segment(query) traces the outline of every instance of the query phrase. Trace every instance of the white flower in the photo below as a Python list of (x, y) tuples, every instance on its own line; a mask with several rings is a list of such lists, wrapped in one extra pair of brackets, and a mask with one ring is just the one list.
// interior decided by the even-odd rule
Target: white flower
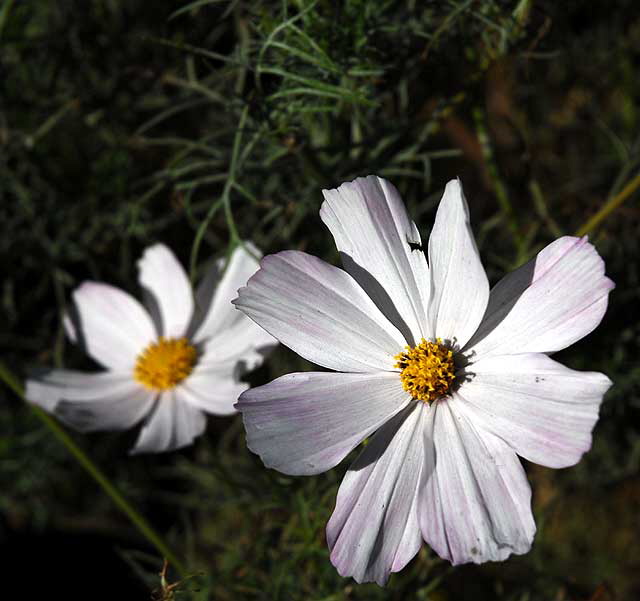
[[(66, 423), (82, 431), (126, 429), (145, 419), (132, 453), (169, 451), (188, 445), (205, 430), (206, 413), (225, 415), (234, 413), (233, 404), (248, 385), (238, 379), (243, 371), (254, 368), (262, 362), (264, 352), (277, 343), (267, 333), (233, 308), (230, 301), (258, 267), (257, 261), (241, 246), (235, 250), (217, 286), (218, 271), (224, 266), (221, 262), (207, 274), (194, 296), (187, 275), (171, 251), (161, 243), (146, 249), (138, 264), (140, 282), (148, 298), (149, 312), (134, 298), (120, 289), (99, 282), (85, 282), (74, 291), (76, 317), (66, 316), (64, 321), (67, 335), (108, 371), (97, 373), (86, 373), (68, 370), (52, 370), (40, 379), (27, 381), (26, 398), (57, 416)], [(259, 250), (247, 243), (252, 253), (259, 255)]]
[(302, 252), (290, 251), (268, 256), (233, 303), (284, 344), (312, 362), (340, 373), (293, 373), (244, 393), (236, 406), (243, 414), (249, 448), (261, 456), (266, 466), (294, 475), (316, 474), (332, 468), (365, 438), (374, 435), (344, 477), (326, 533), (332, 560), (341, 575), (384, 584), (390, 573), (401, 570), (419, 550), (423, 538), (439, 555), (455, 564), (502, 559), (529, 551), (536, 530), (530, 507), (531, 491), (517, 454), (534, 463), (556, 468), (574, 465), (589, 448), (602, 397), (612, 383), (601, 373), (571, 371), (547, 356), (586, 336), (601, 322), (613, 284), (604, 274), (604, 262), (585, 238), (563, 237), (550, 244), (531, 261), (505, 277), (491, 290), (471, 233), (468, 210), (459, 182), (451, 180), (443, 194), (428, 245), (428, 265), (415, 224), (410, 220), (396, 189), (386, 181), (371, 175), (326, 192), (320, 215), (332, 233), (342, 258), (344, 271)]

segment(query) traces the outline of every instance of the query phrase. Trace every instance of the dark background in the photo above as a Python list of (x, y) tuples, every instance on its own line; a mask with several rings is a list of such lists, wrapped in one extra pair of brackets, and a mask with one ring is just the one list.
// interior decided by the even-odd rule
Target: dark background
[[(637, 2), (473, 1), (240, 1), (3, 1), (0, 14), (0, 357), (20, 378), (45, 365), (96, 368), (64, 339), (60, 320), (73, 288), (86, 278), (106, 281), (137, 293), (135, 262), (146, 245), (160, 240), (171, 246), (195, 278), (207, 260), (225, 255), (238, 239), (253, 239), (265, 253), (298, 247), (337, 263), (333, 241), (317, 217), (323, 189), (371, 172), (389, 178), (400, 190), (425, 240), (446, 180), (459, 175), (463, 181), (481, 254), (492, 283), (558, 236), (576, 233), (606, 203), (638, 175), (640, 160), (640, 11)], [(451, 568), (426, 548), (383, 589), (339, 577), (329, 562), (323, 531), (348, 460), (326, 475), (291, 479), (267, 470), (246, 448), (239, 418), (210, 419), (207, 434), (190, 450), (159, 456), (127, 456), (135, 432), (73, 436), (165, 537), (194, 575), (176, 589), (180, 599), (299, 599), (550, 600), (603, 601), (640, 598), (640, 454), (638, 206), (636, 193), (599, 223), (589, 233), (616, 284), (605, 319), (594, 333), (555, 357), (574, 368), (603, 371), (615, 382), (602, 407), (592, 449), (575, 468), (555, 471), (528, 464), (538, 531), (532, 552), (499, 564)], [(4, 577), (27, 599), (63, 593), (65, 598), (148, 599), (159, 586), (160, 559), (23, 403), (5, 388), (0, 390), (0, 544)], [(267, 365), (250, 376), (254, 385), (309, 365), (281, 347)]]

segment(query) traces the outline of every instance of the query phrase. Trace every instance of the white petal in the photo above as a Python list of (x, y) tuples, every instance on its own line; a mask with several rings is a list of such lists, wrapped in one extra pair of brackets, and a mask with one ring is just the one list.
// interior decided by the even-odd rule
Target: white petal
[(152, 409), (154, 393), (139, 386), (128, 373), (103, 372), (94, 374), (63, 370), (53, 370), (37, 380), (27, 380), (25, 397), (30, 401), (53, 413), (63, 421), (78, 430), (83, 431), (108, 430), (121, 430), (129, 428), (142, 419)]
[(236, 322), (234, 326), (215, 335), (201, 345), (202, 354), (197, 365), (219, 368), (227, 365), (231, 371), (237, 366), (239, 373), (244, 373), (260, 366), (270, 351), (277, 345), (277, 341), (263, 329), (240, 312), (236, 310), (241, 316), (241, 320)]
[(180, 387), (182, 397), (191, 404), (209, 413), (220, 415), (230, 415), (236, 413), (234, 406), (242, 392), (248, 388), (248, 384), (239, 380), (243, 374), (261, 365), (266, 355), (277, 342), (265, 331), (241, 313), (241, 319), (231, 328), (218, 333), (201, 345), (202, 353), (193, 372)]
[(234, 308), (230, 301), (236, 298), (239, 289), (247, 284), (248, 280), (259, 268), (258, 260), (263, 255), (251, 242), (244, 242), (242, 246), (238, 246), (232, 253), (220, 282), (216, 286), (213, 281), (217, 271), (213, 269), (205, 276), (198, 290), (195, 324), (197, 328), (194, 335), (195, 342), (200, 342), (208, 338), (212, 338), (225, 330), (236, 327), (240, 322), (252, 323), (248, 318)]
[(419, 233), (414, 223), (409, 219), (404, 205), (395, 187), (387, 181), (375, 176), (369, 176), (345, 183), (335, 190), (323, 190), (325, 200), (320, 211), (321, 218), (330, 230), (340, 253), (345, 270), (351, 274), (391, 323), (399, 329), (410, 344), (417, 344), (422, 337), (429, 338), (431, 334), (428, 326), (427, 309), (429, 290), (429, 273), (423, 250), (418, 247), (421, 242)]
[(85, 348), (87, 353), (104, 366), (116, 370), (133, 370), (137, 356), (157, 338), (154, 326), (149, 315), (139, 302), (125, 292), (109, 285), (95, 282), (85, 282), (73, 292), (79, 322), (76, 331), (78, 343)]
[(452, 180), (447, 185), (437, 211), (434, 226), (429, 239), (429, 262), (432, 286), (429, 307), (429, 315), (435, 336), (451, 343), (458, 348), (463, 347), (478, 327), (486, 308), (489, 296), (489, 284), (476, 247), (470, 225), (468, 207), (459, 180)]
[(288, 474), (303, 475), (321, 473), (336, 465), (356, 446), (411, 401), (409, 395), (403, 390), (397, 373), (358, 374), (305, 372), (285, 375), (265, 385), (245, 391), (236, 406), (242, 412), (247, 435), (247, 446), (260, 456), (266, 466)]
[(131, 454), (163, 452), (174, 450), (193, 444), (194, 439), (202, 434), (206, 426), (206, 418), (203, 412), (181, 398), (179, 390), (175, 389), (164, 392), (157, 401), (153, 412), (144, 423)]
[(25, 398), (46, 410), (53, 410), (60, 400), (64, 398), (71, 400), (93, 399), (100, 398), (115, 388), (121, 387), (127, 384), (136, 385), (130, 372), (113, 372), (109, 371), (93, 373), (62, 369), (52, 369), (26, 381), (25, 390)]
[(220, 415), (231, 415), (236, 413), (234, 406), (241, 394), (248, 388), (248, 384), (239, 380), (239, 375), (241, 371), (237, 365), (232, 364), (231, 366), (215, 366), (199, 365), (194, 371), (179, 387), (181, 398), (192, 405), (211, 414)]
[(239, 292), (235, 305), (281, 342), (308, 360), (328, 368), (341, 371), (364, 372), (394, 369), (394, 355), (401, 351), (404, 344), (403, 338), (381, 313), (352, 277), (345, 272), (305, 253), (294, 251), (285, 251), (262, 259), (261, 268)]
[(327, 539), (331, 552), (331, 560), (342, 576), (352, 576), (358, 583), (372, 581), (384, 586), (390, 573), (399, 571), (413, 558), (420, 548), (422, 541), (417, 519), (418, 490), (424, 458), (424, 421), (428, 408), (422, 402), (414, 402), (404, 411), (398, 414), (383, 426), (365, 448), (348, 471), (339, 489), (335, 509), (327, 525)]
[(78, 336), (76, 330), (76, 326), (74, 323), (73, 319), (69, 313), (65, 313), (63, 317), (63, 327), (67, 336), (72, 343), (78, 344)]
[(188, 278), (183, 268), (169, 248), (162, 244), (155, 244), (145, 250), (142, 257), (138, 262), (140, 284), (151, 293), (159, 309), (162, 325), (159, 334), (168, 338), (176, 338), (184, 335), (191, 319), (194, 305), (192, 289)]
[(533, 462), (550, 467), (559, 468), (574, 465), (591, 446), (591, 432), (597, 420), (600, 403), (611, 382), (604, 374), (571, 370), (542, 354), (521, 354), (483, 359), (467, 368), (468, 376), (457, 392), (474, 414), (473, 422), (492, 432), (504, 440), (521, 456)]
[(484, 356), (531, 352), (553, 352), (564, 348), (590, 333), (600, 322), (606, 310), (608, 299), (608, 294), (614, 285), (604, 274), (604, 262), (586, 238), (567, 237), (554, 241), (539, 253), (536, 258), (506, 276), (492, 289), (488, 307), (480, 327), (466, 347), (474, 361)]
[(530, 506), (531, 492), (523, 469), (515, 452), (504, 442), (490, 433), (477, 428), (464, 408), (464, 402), (454, 393), (452, 397), (436, 402), (426, 432), (426, 458), (422, 481), (418, 514), (423, 536), (438, 555), (454, 564), (504, 560), (511, 554), (523, 554), (529, 550), (535, 533), (535, 527)]

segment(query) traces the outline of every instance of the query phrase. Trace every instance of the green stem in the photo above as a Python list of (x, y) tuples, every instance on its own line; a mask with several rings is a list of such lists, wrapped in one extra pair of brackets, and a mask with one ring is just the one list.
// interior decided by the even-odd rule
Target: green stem
[(611, 198), (584, 224), (576, 232), (576, 236), (582, 236), (592, 231), (630, 196), (640, 187), (640, 173), (638, 173), (635, 178), (628, 183), (623, 190)]
[(480, 144), (487, 171), (492, 183), (494, 192), (504, 218), (511, 232), (512, 238), (517, 250), (516, 264), (521, 264), (526, 256), (527, 252), (525, 240), (521, 234), (519, 225), (514, 211), (508, 196), (507, 189), (501, 179), (486, 125), (486, 119), (483, 111), (478, 108), (473, 111), (477, 137)]
[[(188, 573), (184, 565), (180, 562), (162, 539), (140, 513), (124, 498), (107, 477), (88, 456), (73, 440), (69, 435), (52, 417), (39, 407), (29, 403), (33, 412), (58, 439), (112, 500), (116, 505), (131, 521), (143, 535), (176, 570), (183, 579), (188, 577)], [(25, 401), (23, 386), (4, 364), (0, 361), (0, 377), (5, 383), (16, 395)]]
[(6, 0), (5, 4), (4, 4), (0, 10), (0, 36), (8, 19), (14, 0)]
[(228, 176), (225, 182), (222, 195), (219, 202), (213, 203), (204, 219), (199, 226), (195, 236), (191, 251), (189, 272), (191, 280), (194, 280), (198, 254), (202, 239), (211, 220), (221, 203), (223, 207), (230, 235), (230, 247), (237, 245), (241, 240), (232, 213), (230, 201), (230, 192), (235, 180), (238, 164), (238, 158), (241, 139), (244, 132), (245, 125), (248, 114), (248, 104), (242, 111), (237, 129), (234, 138)]

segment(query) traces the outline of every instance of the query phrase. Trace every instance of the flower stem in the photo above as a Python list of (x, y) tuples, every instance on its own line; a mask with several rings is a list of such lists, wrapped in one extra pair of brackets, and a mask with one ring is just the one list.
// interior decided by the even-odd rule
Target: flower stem
[[(176, 557), (159, 535), (139, 512), (125, 499), (108, 478), (79, 446), (73, 440), (65, 430), (47, 413), (39, 407), (28, 403), (34, 413), (67, 449), (112, 500), (119, 509), (126, 515), (142, 534), (175, 569), (183, 579), (187, 577), (188, 573), (185, 567)], [(0, 378), (16, 395), (25, 401), (23, 386), (8, 368), (0, 361)]]
[(630, 181), (619, 193), (611, 198), (584, 224), (576, 232), (576, 236), (582, 236), (592, 231), (630, 196), (640, 187), (640, 173), (638, 173), (635, 178)]
[(207, 214), (196, 232), (191, 250), (189, 266), (189, 271), (190, 277), (193, 283), (196, 270), (196, 264), (199, 250), (202, 240), (211, 220), (221, 204), (223, 207), (230, 235), (230, 247), (232, 248), (240, 242), (241, 238), (237, 229), (231, 208), (230, 192), (234, 184), (238, 167), (240, 146), (241, 139), (245, 131), (245, 125), (249, 108), (247, 104), (242, 111), (234, 138), (228, 176), (225, 182), (221, 198), (216, 202), (211, 205)]

